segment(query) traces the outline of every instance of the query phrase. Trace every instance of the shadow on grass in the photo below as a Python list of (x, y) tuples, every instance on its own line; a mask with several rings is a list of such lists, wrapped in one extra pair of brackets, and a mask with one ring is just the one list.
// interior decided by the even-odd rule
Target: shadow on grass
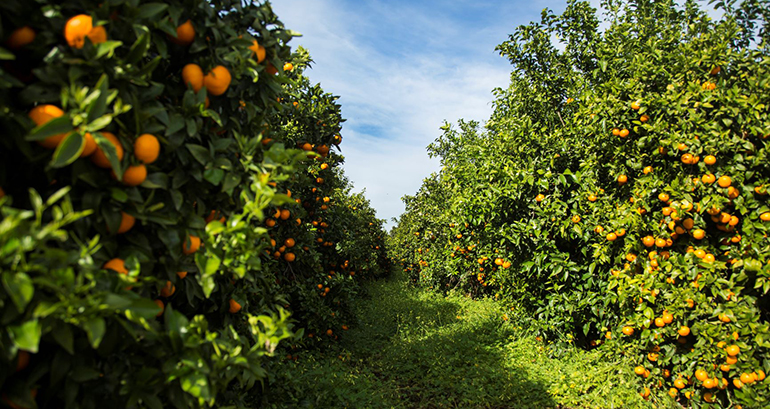
[(529, 378), (525, 366), (512, 365), (504, 347), (514, 333), (511, 325), (502, 325), (500, 307), (489, 301), (474, 301), (457, 295), (447, 297), (406, 287), (406, 282), (397, 276), (368, 285), (369, 296), (360, 299), (354, 309), (358, 324), (344, 335), (339, 351), (315, 352), (291, 369), (284, 384), (273, 396), (282, 402), (271, 407), (388, 408), (553, 408), (557, 407), (542, 383)]

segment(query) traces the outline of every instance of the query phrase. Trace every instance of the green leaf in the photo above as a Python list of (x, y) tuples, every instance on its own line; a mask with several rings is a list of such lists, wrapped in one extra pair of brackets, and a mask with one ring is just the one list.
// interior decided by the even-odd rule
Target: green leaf
[(2, 47), (0, 47), (0, 60), (15, 60), (15, 55), (6, 49)]
[(126, 310), (130, 311), (134, 314), (148, 320), (153, 318), (157, 315), (161, 308), (152, 300), (147, 298), (138, 298), (133, 300)]
[(14, 273), (6, 271), (2, 275), (2, 281), (3, 285), (6, 290), (8, 295), (15, 305), (19, 313), (23, 313), (26, 307), (32, 299), (34, 294), (34, 288), (32, 280), (28, 275), (22, 272)]
[(125, 61), (128, 64), (135, 64), (143, 58), (147, 52), (149, 48), (150, 44), (150, 33), (147, 27), (143, 26), (135, 26), (135, 29), (141, 31), (142, 33), (137, 39), (130, 49)]
[(200, 164), (205, 165), (213, 161), (213, 160), (208, 149), (202, 146), (194, 144), (186, 144), (187, 148), (193, 156)]
[(20, 349), (34, 353), (38, 353), (38, 347), (42, 332), (42, 324), (36, 319), (27, 321), (20, 325), (16, 326), (9, 326), (8, 328), (9, 334), (15, 345)]
[(185, 376), (180, 379), (180, 384), (183, 390), (193, 396), (206, 400), (210, 400), (210, 393), (207, 379), (205, 375), (197, 372), (195, 372)]
[(34, 128), (31, 132), (25, 139), (29, 141), (39, 141), (55, 135), (64, 134), (70, 132), (74, 129), (69, 116), (63, 114), (63, 116), (53, 119), (40, 126)]
[(103, 74), (100, 78), (95, 87), (94, 93), (98, 93), (98, 97), (93, 100), (86, 110), (88, 114), (87, 119), (87, 123), (91, 123), (96, 119), (105, 114), (108, 94), (108, 87), (109, 81), (107, 75)]
[(78, 159), (85, 146), (85, 138), (78, 132), (70, 132), (57, 147), (51, 162), (51, 166), (55, 168), (60, 168), (68, 165)]
[(168, 7), (168, 5), (163, 3), (148, 3), (141, 6), (135, 18), (138, 19), (149, 19), (165, 11)]
[(85, 330), (89, 340), (93, 348), (98, 348), (102, 340), (106, 330), (106, 325), (104, 319), (100, 317), (95, 317), (89, 319), (82, 324), (84, 330)]
[(56, 324), (52, 332), (52, 334), (57, 343), (59, 343), (69, 354), (74, 355), (74, 339), (72, 331), (69, 325), (61, 322)]
[(206, 169), (204, 172), (204, 178), (208, 181), (214, 185), (219, 185), (226, 174), (223, 170), (219, 169)]

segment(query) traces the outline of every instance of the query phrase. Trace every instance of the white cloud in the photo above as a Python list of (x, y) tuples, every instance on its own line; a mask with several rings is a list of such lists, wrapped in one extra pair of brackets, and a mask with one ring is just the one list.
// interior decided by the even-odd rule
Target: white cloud
[(380, 217), (388, 220), (403, 213), (402, 195), (415, 194), (425, 177), (439, 168), (438, 161), (429, 159), (425, 147), (441, 134), (440, 127), (445, 119), (453, 123), (458, 119), (486, 120), (491, 112), (492, 88), (508, 86), (510, 69), (509, 63), (493, 51), (517, 25), (539, 18), (539, 11), (545, 6), (537, 2), (528, 2), (527, 7), (536, 14), (523, 15), (514, 8), (505, 7), (517, 17), (492, 16), (501, 22), (495, 27), (471, 19), (459, 20), (449, 15), (459, 7), (458, 2), (446, 2), (454, 8), (428, 13), (422, 8), (399, 2), (355, 1), (344, 6), (337, 0), (287, 0), (272, 3), (276, 13), (288, 28), (303, 33), (304, 37), (293, 40), (292, 46), (302, 45), (308, 49), (315, 62), (313, 69), (306, 72), (313, 82), (320, 82), (326, 91), (339, 95), (346, 122), (343, 129), (343, 153), (346, 158), (345, 171), (358, 192), (366, 187), (366, 194)]

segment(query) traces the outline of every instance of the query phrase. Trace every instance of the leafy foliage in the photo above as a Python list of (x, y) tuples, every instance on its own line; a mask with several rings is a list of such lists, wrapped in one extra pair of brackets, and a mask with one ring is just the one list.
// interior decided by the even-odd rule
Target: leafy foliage
[[(386, 272), (382, 225), (362, 195), (354, 195), (338, 167), (344, 158), (329, 148), (340, 144), (341, 114), (335, 97), (310, 84), (301, 72), (311, 61), (305, 49), (293, 53), (287, 43), (297, 34), (285, 28), (267, 3), (235, 0), (179, 0), (160, 3), (134, 0), (10, 1), (0, 3), (0, 60), (0, 127), (3, 131), (0, 153), (0, 276), (0, 393), (10, 407), (244, 407), (254, 400), (243, 391), (258, 395), (271, 378), (267, 363), (282, 348), (334, 341), (338, 332), (311, 339), (303, 336), (305, 328), (315, 333), (341, 327), (349, 298), (357, 292), (358, 280)], [(278, 207), (288, 213), (271, 226), (264, 224)], [(332, 289), (319, 295), (319, 280)]]
[[(495, 111), (483, 128), (473, 122), (444, 127), (444, 134), (428, 150), (442, 160), (442, 171), (425, 180), (417, 195), (404, 198), (407, 210), (389, 238), (395, 257), (409, 273), (412, 281), (441, 291), (456, 287), (475, 295), (488, 294), (523, 307), (541, 321), (543, 334), (557, 340), (574, 340), (585, 348), (599, 347), (608, 356), (626, 355), (642, 370), (637, 378), (641, 395), (661, 405), (736, 407), (766, 407), (770, 394), (763, 374), (770, 370), (768, 310), (769, 270), (766, 237), (770, 217), (765, 185), (768, 180), (767, 145), (770, 123), (767, 105), (768, 63), (767, 12), (762, 2), (718, 2), (724, 17), (715, 22), (692, 1), (603, 1), (607, 19), (600, 20), (587, 2), (570, 1), (562, 16), (544, 10), (541, 22), (520, 27), (498, 49), (513, 65), (510, 87), (496, 90)], [(694, 377), (700, 368), (706, 376)]]

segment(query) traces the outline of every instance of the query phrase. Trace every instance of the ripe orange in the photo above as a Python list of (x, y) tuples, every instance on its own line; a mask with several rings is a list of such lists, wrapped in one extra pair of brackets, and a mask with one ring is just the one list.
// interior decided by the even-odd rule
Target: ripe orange
[[(98, 145), (96, 150), (91, 157), (92, 162), (98, 166), (104, 168), (110, 168), (111, 165), (106, 155)], [(118, 160), (119, 161), (123, 160), (124, 152), (122, 145), (115, 135), (109, 132), (101, 132), (104, 137), (112, 144), (115, 149)]]
[(618, 236), (616, 237), (622, 237), (626, 234), (626, 230), (622, 228), (620, 228), (614, 233)]
[(328, 169), (329, 165), (325, 163), (324, 163), (320, 165), (320, 167), (323, 171), (324, 170)]
[(670, 198), (668, 194), (664, 192), (663, 192), (658, 195), (659, 200), (663, 201), (664, 202), (668, 202)]
[(696, 240), (700, 240), (704, 238), (706, 233), (705, 232), (705, 231), (701, 229), (697, 229), (692, 232), (693, 239), (694, 237)]
[(181, 272), (177, 272), (176, 274), (180, 279), (184, 279), (187, 275), (188, 273), (187, 271), (183, 271)]
[(730, 177), (725, 175), (720, 177), (719, 178), (717, 181), (718, 185), (723, 188), (726, 188), (730, 186), (732, 181)]
[(196, 94), (203, 86), (203, 81), (204, 77), (203, 72), (200, 66), (196, 64), (190, 64), (184, 65), (182, 72), (182, 76), (183, 82), (187, 87), (188, 83)]
[(146, 180), (147, 174), (147, 170), (144, 164), (134, 166), (130, 166), (124, 171), (122, 181), (125, 185), (130, 186), (137, 186), (141, 184)]
[(128, 270), (126, 269), (124, 260), (119, 258), (114, 258), (105, 263), (103, 266), (104, 269), (110, 269), (117, 272), (120, 274), (128, 275)]
[(610, 241), (615, 241), (617, 239), (617, 235), (615, 233), (611, 232), (606, 237), (607, 240)]
[(616, 128), (613, 128), (611, 132), (612, 132), (612, 135), (617, 136), (621, 135), (620, 134), (620, 129)]
[(708, 375), (704, 370), (700, 369), (698, 369), (697, 371), (696, 369), (695, 375), (696, 379), (703, 382), (704, 381), (707, 379), (708, 379)]
[(622, 138), (624, 138), (628, 136), (629, 134), (629, 130), (624, 128), (620, 130), (619, 135)]
[(194, 40), (196, 32), (195, 29), (190, 20), (187, 21), (176, 28), (176, 37), (168, 36), (169, 40), (178, 45), (187, 46), (191, 44)]
[(718, 381), (716, 379), (712, 378), (708, 378), (704, 380), (703, 381), (703, 387), (708, 389), (712, 389), (716, 387), (718, 385)]
[(726, 351), (729, 356), (737, 356), (740, 352), (740, 348), (736, 345), (731, 345), (726, 348)]
[(263, 46), (259, 45), (257, 40), (254, 40), (251, 46), (247, 47), (255, 54), (253, 55), (257, 57), (257, 62), (260, 63), (265, 60), (266, 56), (266, 50)]
[(664, 312), (662, 316), (663, 321), (667, 324), (668, 324), (672, 323), (674, 318), (672, 314), (667, 312)]
[(33, 42), (36, 36), (36, 32), (31, 27), (27, 26), (23, 26), (13, 31), (8, 38), (5, 43), (10, 49), (14, 50), (19, 49)]
[(665, 322), (663, 319), (664, 318), (657, 317), (659, 318), (655, 318), (654, 322), (657, 327), (661, 327), (665, 326), (666, 323)]
[(689, 327), (685, 326), (681, 326), (678, 331), (678, 334), (683, 337), (685, 337), (689, 335), (690, 333), (691, 332)]
[(107, 41), (107, 35), (106, 30), (104, 26), (99, 26), (95, 27), (86, 35), (90, 40), (93, 44), (98, 44), (103, 43)]
[(642, 239), (644, 246), (648, 247), (652, 247), (655, 243), (655, 241), (654, 237), (650, 236), (646, 236)]
[(228, 89), (232, 79), (230, 72), (226, 67), (220, 65), (215, 67), (207, 74), (203, 77), (203, 84), (209, 94), (216, 96), (224, 94)]
[(623, 174), (622, 174), (618, 176), (617, 181), (620, 185), (625, 184), (628, 180), (627, 176)]
[(733, 380), (733, 385), (736, 387), (734, 388), (740, 389), (742, 388), (744, 384), (740, 379), (737, 378)]
[(755, 381), (752, 375), (748, 373), (742, 373), (740, 376), (740, 380), (745, 384), (750, 384), (754, 382)]
[(190, 235), (187, 240), (183, 243), (183, 253), (187, 255), (193, 254), (199, 250), (201, 244), (201, 240), (199, 237)]
[(156, 315), (156, 317), (160, 317), (163, 313), (165, 309), (165, 305), (162, 300), (156, 299), (154, 301), (158, 306), (160, 309), (160, 310)]
[(588, 196), (588, 200), (591, 202), (595, 202), (597, 199), (598, 198), (594, 195), (592, 194)]
[(707, 155), (704, 159), (704, 163), (707, 165), (711, 165), (715, 164), (716, 160), (715, 156), (711, 155)]
[(242, 307), (238, 302), (233, 299), (230, 299), (229, 302), (229, 312), (234, 314), (240, 311)]
[(638, 366), (634, 368), (634, 370), (635, 374), (642, 376), (645, 372), (645, 368), (641, 366)]
[(765, 212), (760, 215), (760, 219), (763, 221), (770, 221), (770, 212)]
[(649, 116), (645, 114), (641, 116), (639, 120), (640, 120), (640, 122), (644, 123), (648, 121), (649, 120)]
[[(48, 122), (53, 119), (63, 116), (64, 112), (59, 108), (53, 105), (43, 104), (45, 105), (38, 105), (30, 111), (28, 115), (38, 127)], [(64, 139), (67, 134), (63, 133), (48, 137), (44, 140), (37, 142), (42, 146), (49, 149), (53, 149), (57, 147), (60, 142)]]
[(542, 194), (538, 194), (535, 199), (537, 202), (541, 202), (544, 198), (544, 195)]
[(145, 164), (151, 164), (158, 158), (160, 150), (160, 144), (158, 140), (154, 135), (148, 134), (143, 134), (134, 141), (134, 155), (137, 159)]
[(296, 257), (294, 253), (286, 253), (284, 256), (284, 260), (288, 261), (286, 262), (291, 262), (295, 261)]
[(671, 398), (675, 398), (676, 397), (678, 393), (678, 389), (676, 388), (670, 388), (668, 392), (668, 394)]
[(64, 36), (69, 46), (76, 48), (82, 48), (84, 45), (86, 36), (93, 30), (93, 21), (91, 16), (83, 14), (79, 14), (71, 18), (66, 22), (64, 30)]
[(284, 64), (283, 69), (285, 71), (292, 71), (293, 69), (293, 64), (289, 62), (288, 62)]
[(706, 174), (701, 177), (702, 182), (706, 184), (711, 184), (715, 182), (716, 181), (716, 177), (712, 174)]
[(711, 263), (715, 261), (715, 256), (712, 254), (708, 253), (702, 258), (704, 262), (709, 263)]
[(121, 222), (119, 227), (117, 231), (118, 234), (122, 234), (128, 232), (134, 226), (135, 222), (135, 218), (132, 216), (124, 212), (121, 212)]
[(161, 288), (160, 295), (163, 297), (167, 298), (169, 297), (175, 293), (175, 287), (171, 281), (167, 281), (163, 287)]
[[(579, 215), (574, 215), (571, 219), (572, 222), (575, 223), (579, 223), (581, 219)], [(768, 214), (770, 220), (770, 212), (766, 213)]]
[(686, 385), (684, 380), (680, 378), (679, 378), (674, 381), (674, 386), (679, 389), (681, 389), (685, 388)]
[(643, 168), (643, 172), (644, 174), (648, 174), (652, 172), (653, 171), (653, 167), (651, 166), (647, 166)]
[(630, 106), (631, 106), (631, 109), (635, 110), (639, 110), (640, 108), (640, 100), (635, 100), (637, 101), (633, 101)]
[(635, 329), (629, 326), (624, 326), (622, 329), (623, 334), (629, 336), (633, 335)]

